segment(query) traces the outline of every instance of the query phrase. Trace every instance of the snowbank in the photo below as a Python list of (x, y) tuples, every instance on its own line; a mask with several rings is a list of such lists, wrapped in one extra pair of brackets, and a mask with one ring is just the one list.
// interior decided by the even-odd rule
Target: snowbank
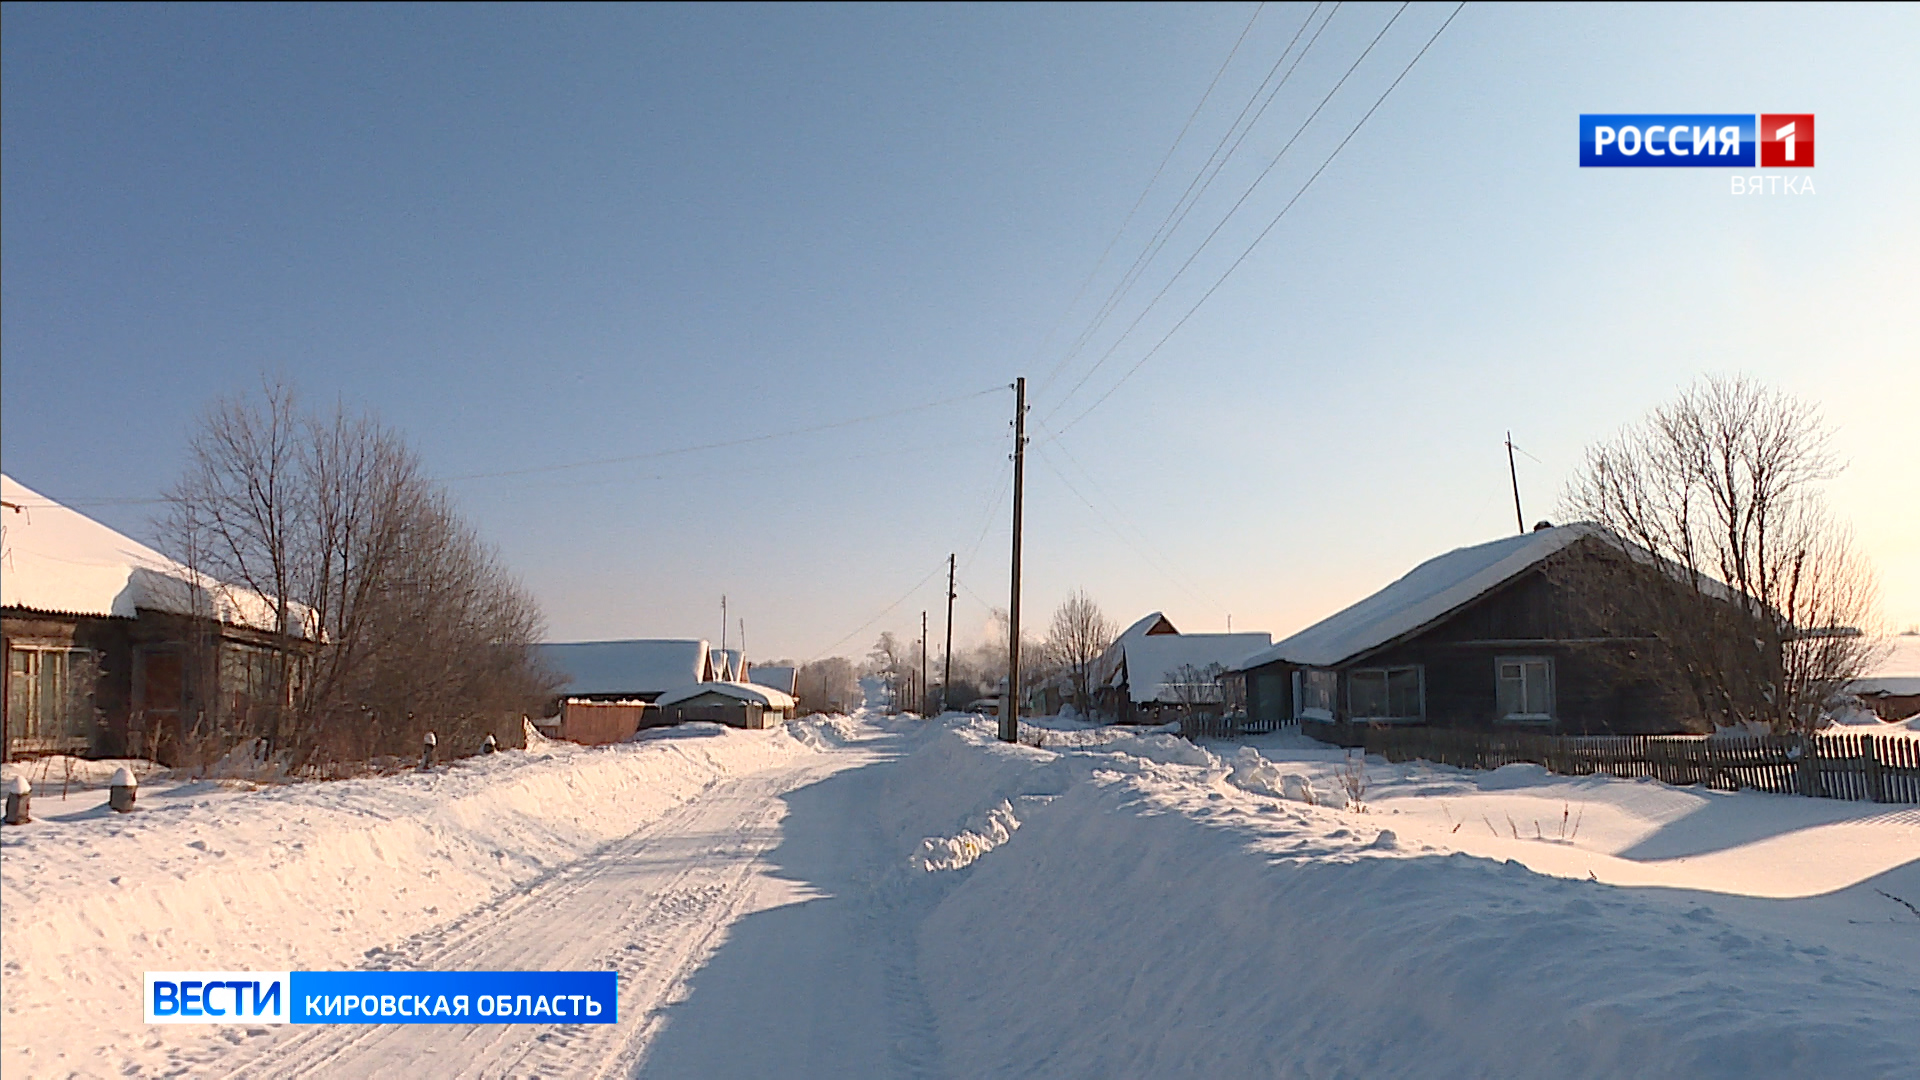
[[(1287, 793), (1341, 789), (1339, 756), (1272, 745), (1185, 758), (1129, 733), (1080, 732), (1075, 746), (1013, 747), (991, 742), (991, 723), (957, 724), (904, 761), (892, 789), (910, 814), (952, 813), (907, 862), (945, 885), (918, 928), (921, 980), (951, 1075), (1052, 1076), (1261, 1075), (1292, 1077), (1903, 1075), (1920, 1056), (1920, 920), (1885, 896), (1920, 897), (1920, 815), (1905, 809), (1766, 795), (1705, 792), (1603, 777), (1569, 780), (1526, 766), (1484, 773), (1371, 762), (1366, 808), (1334, 809)], [(1655, 883), (1622, 884), (1634, 867)]]
[(235, 792), (213, 782), (143, 784), (138, 813), (109, 814), (98, 794), (82, 800), (35, 799), (36, 823), (0, 833), (0, 945), (7, 987), (3, 1073), (40, 1076), (107, 1062), (33, 1060), (18, 1033), (34, 1031), (33, 1045), (85, 1047), (143, 1038), (137, 1002), (144, 970), (330, 969), (362, 966), (373, 948), (425, 930), (582, 857), (648, 823), (719, 780), (814, 753), (807, 740), (817, 726), (805, 721), (763, 732), (736, 731), (709, 724), (658, 730), (621, 745), (591, 748), (542, 740), (535, 749), (473, 758), (426, 773)]

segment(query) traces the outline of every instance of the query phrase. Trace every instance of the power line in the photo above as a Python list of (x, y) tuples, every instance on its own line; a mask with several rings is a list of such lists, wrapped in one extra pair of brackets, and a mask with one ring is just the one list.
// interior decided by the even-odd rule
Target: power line
[(1303, 122), (1275, 156), (1239, 197), (1182, 265), (1087, 372), (1049, 412), (1049, 416), (1057, 415), (1064, 406), (1113, 355), (1208, 247), (1231, 219), (1286, 156), (1301, 136), (1374, 49), (1410, 4), (1412, 0), (1405, 0)]
[[(1235, 153), (1324, 31), (1341, 5), (1337, 4), (1271, 91), (1243, 130), (1240, 125), (1261, 96), (1323, 4), (1318, 2), (1309, 12), (1284, 49), (1201, 166), (1092, 319), (1041, 387), (1050, 385), (1055, 374), (1078, 356), (1168, 243)], [(1223, 157), (1221, 151), (1237, 130), (1241, 133)], [(1071, 389), (1062, 401), (1073, 395)], [(1084, 375), (1075, 390), (1086, 380)]]
[(822, 424), (747, 437), (637, 454), (513, 470), (470, 474), (439, 478), (439, 482), (452, 482), (542, 474), (605, 465), (620, 464), (764, 442), (777, 439), (838, 429), (947, 406), (1005, 391), (1003, 386), (996, 386), (987, 389), (873, 414)]
[(904, 594), (849, 633), (816, 654), (813, 659), (817, 660), (828, 656), (836, 649), (869, 628), (910, 598), (922, 587), (947, 568), (943, 559), (938, 565)]
[[(1251, 30), (1265, 6), (1265, 0), (1261, 0), (1197, 103), (1121, 224), (1102, 252), (1094, 267), (1044, 339), (1038, 351), (1043, 352), (1104, 267), (1108, 258), (1161, 176)], [(1043, 391), (1078, 351), (1077, 345), (1068, 351), (1042, 381), (1036, 393)]]
[[(482, 479), (494, 479), (545, 474), (604, 465), (622, 464), (752, 444), (849, 427), (956, 404), (1005, 391), (1005, 386), (996, 386), (975, 392), (839, 421), (730, 440), (673, 448), (633, 455), (580, 461), (521, 469), (430, 478), (432, 483), (450, 483)], [(173, 500), (161, 498), (83, 498), (27, 502), (20, 505), (29, 508), (69, 508), (103, 506), (163, 505)], [(585, 484), (627, 482), (633, 480), (622, 478), (604, 481), (590, 481)], [(668, 479), (664, 474), (635, 479)], [(861, 460), (875, 455), (862, 455), (846, 460)]]
[(1168, 340), (1183, 327), (1192, 316), (1251, 254), (1313, 184), (1430, 48), (1466, 5), (1462, 0), (1387, 88), (1314, 172), (1240, 255), (1176, 323), (1111, 387), (1091, 405), (1060, 429), (1058, 434), (1063, 434), (1100, 406), (1165, 345)]
[[(1046, 446), (1035, 446), (1040, 452), (1040, 460), (1095, 517), (1113, 536), (1135, 552), (1145, 563), (1194, 600), (1210, 608), (1224, 606), (1191, 581), (1183, 577), (1173, 568), (1175, 564), (1155, 549), (1141, 537), (1142, 543), (1138, 543), (1108, 517), (1045, 453)], [(1056, 440), (1046, 445), (1059, 449), (1062, 445)]]

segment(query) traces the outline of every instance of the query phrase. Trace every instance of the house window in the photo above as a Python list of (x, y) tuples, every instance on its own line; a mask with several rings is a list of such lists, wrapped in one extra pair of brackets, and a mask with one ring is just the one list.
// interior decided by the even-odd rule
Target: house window
[(52, 749), (61, 748), (69, 743), (90, 743), (94, 725), (93, 685), (97, 675), (93, 652), (86, 650), (23, 647), (16, 645), (8, 647), (7, 696), (8, 738)]
[(1497, 710), (1502, 719), (1510, 721), (1550, 721), (1553, 716), (1552, 664), (1550, 658), (1532, 657), (1504, 657), (1496, 660), (1497, 678)]
[(1334, 672), (1321, 670), (1298, 670), (1293, 673), (1294, 685), (1295, 719), (1330, 721), (1334, 718), (1335, 699), (1337, 692), (1337, 676)]
[(1423, 669), (1418, 665), (1375, 669), (1357, 669), (1349, 673), (1349, 714), (1353, 720), (1415, 721), (1424, 719)]

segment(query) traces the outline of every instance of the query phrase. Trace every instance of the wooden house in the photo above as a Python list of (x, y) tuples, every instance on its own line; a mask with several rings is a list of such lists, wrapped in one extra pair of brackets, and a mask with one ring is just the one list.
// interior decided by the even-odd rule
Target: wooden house
[(1096, 715), (1113, 722), (1158, 724), (1195, 712), (1219, 713), (1236, 709), (1228, 682), (1218, 677), (1252, 654), (1272, 645), (1270, 634), (1249, 632), (1181, 634), (1161, 612), (1152, 612), (1124, 630), (1092, 665), (1090, 682)]
[(246, 734), (264, 712), (281, 706), (288, 692), (286, 652), (312, 650), (319, 635), (305, 609), (293, 606), (296, 634), (280, 635), (276, 601), (254, 592), (215, 581), (7, 477), (0, 479), (0, 646), (5, 652), (5, 757), (54, 753), (96, 757), (142, 756), (173, 764), (186, 738)]
[(791, 697), (797, 696), (797, 667), (790, 664), (784, 665), (754, 664), (748, 665), (748, 672), (744, 681), (777, 690)]
[(1698, 729), (1656, 638), (1605, 613), (1633, 609), (1629, 603), (1608, 603), (1607, 591), (1631, 588), (1637, 573), (1665, 573), (1648, 561), (1623, 574), (1620, 543), (1594, 525), (1557, 526), (1454, 551), (1425, 562), (1390, 586), (1235, 665), (1253, 721), (1269, 723), (1303, 720), (1430, 725), (1469, 729), (1521, 728), (1572, 734), (1654, 734)]

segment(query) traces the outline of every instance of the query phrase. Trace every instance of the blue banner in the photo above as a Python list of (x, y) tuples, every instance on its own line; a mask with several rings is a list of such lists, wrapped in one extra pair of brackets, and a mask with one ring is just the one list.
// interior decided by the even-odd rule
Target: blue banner
[(1756, 163), (1756, 123), (1755, 114), (1581, 114), (1580, 119), (1580, 167), (1753, 167)]
[(292, 971), (290, 978), (290, 1020), (294, 1023), (320, 1024), (523, 1023), (616, 1024), (618, 988), (616, 972), (494, 971), (463, 972), (389, 971), (322, 972)]

